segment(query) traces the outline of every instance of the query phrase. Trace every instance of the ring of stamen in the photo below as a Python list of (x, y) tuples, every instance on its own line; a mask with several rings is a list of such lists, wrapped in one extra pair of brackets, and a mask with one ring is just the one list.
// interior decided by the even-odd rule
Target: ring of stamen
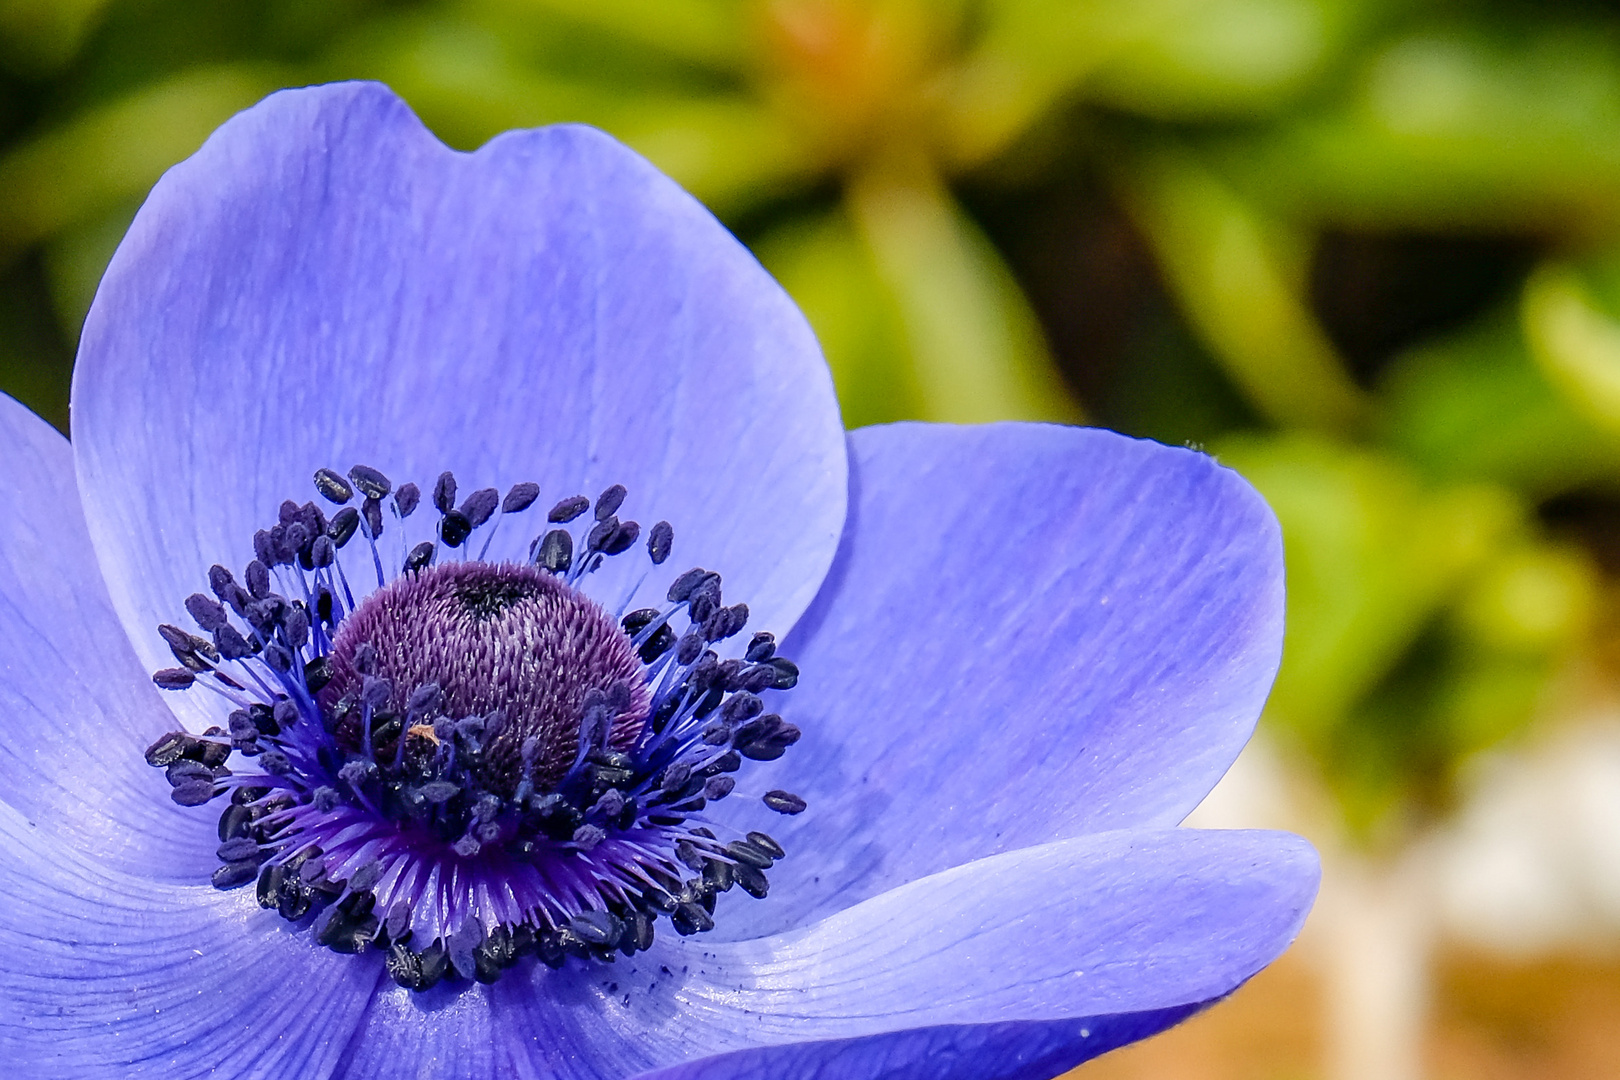
[[(444, 472), (432, 488), (433, 539), (403, 545), (397, 573), (384, 570), (385, 507), (405, 534), (422, 497), (413, 483), (395, 490), (382, 472), (358, 465), (345, 476), (323, 468), (314, 477), (319, 495), (341, 508), (329, 519), (315, 503), (284, 502), (274, 527), (260, 532), (242, 583), (220, 565), (209, 572), (212, 597), (195, 593), (185, 607), (206, 637), (167, 624), (159, 629), (181, 666), (153, 675), (165, 690), (206, 686), (234, 704), (226, 728), (167, 734), (147, 750), (148, 763), (165, 769), (174, 801), (191, 807), (230, 795), (219, 819), (219, 889), (255, 883), (259, 904), (310, 928), (317, 942), (344, 953), (386, 948), (391, 977), (418, 991), (451, 977), (489, 981), (527, 954), (559, 967), (570, 955), (603, 959), (648, 948), (661, 915), (682, 935), (712, 929), (716, 895), (735, 886), (763, 898), (780, 846), (763, 832), (723, 840), (705, 809), (731, 794), (744, 760), (773, 761), (797, 740), (799, 730), (765, 709), (761, 693), (792, 688), (798, 670), (776, 654), (773, 636), (757, 632), (741, 658), (722, 660), (712, 646), (739, 633), (748, 621), (747, 605), (723, 605), (720, 575), (694, 568), (675, 579), (665, 605), (613, 617), (580, 590), (589, 574), (641, 538), (638, 523), (618, 519), (625, 488), (558, 501), (524, 564), (484, 561), (499, 521), (536, 503), (538, 484), (475, 491), (457, 504), (455, 477)], [(645, 549), (655, 566), (669, 557), (674, 532), (662, 521), (649, 530)], [(799, 813), (804, 800), (774, 788), (762, 800), (779, 813)], [(477, 542), (478, 557), (439, 560)]]

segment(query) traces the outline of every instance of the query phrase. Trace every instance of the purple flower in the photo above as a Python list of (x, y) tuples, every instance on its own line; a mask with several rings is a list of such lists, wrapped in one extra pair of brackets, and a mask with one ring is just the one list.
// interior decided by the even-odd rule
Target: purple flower
[(1204, 456), (1092, 430), (1010, 424), (967, 429), (905, 424), (844, 434), (814, 338), (786, 297), (710, 215), (642, 160), (599, 133), (571, 126), (508, 134), (471, 156), (447, 152), (386, 89), (351, 84), (281, 93), (229, 123), (157, 186), (109, 268), (85, 329), (74, 390), (73, 447), (11, 402), (0, 401), (0, 724), (0, 1050), (27, 1077), (883, 1077), (1042, 1078), (1169, 1025), (1232, 991), (1291, 941), (1316, 891), (1317, 860), (1295, 836), (1177, 830), (1247, 739), (1279, 661), (1283, 585), (1276, 524), (1252, 489)]

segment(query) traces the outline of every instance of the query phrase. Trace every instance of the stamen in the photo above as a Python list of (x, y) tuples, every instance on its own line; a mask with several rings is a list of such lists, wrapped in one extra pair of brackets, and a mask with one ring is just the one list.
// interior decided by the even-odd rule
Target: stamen
[[(705, 809), (732, 794), (744, 763), (778, 759), (801, 735), (759, 696), (792, 687), (798, 675), (767, 632), (752, 635), (742, 658), (722, 660), (710, 646), (738, 635), (750, 618), (747, 604), (724, 604), (720, 575), (697, 567), (676, 577), (665, 606), (611, 616), (581, 590), (589, 574), (642, 538), (639, 523), (618, 518), (628, 496), (623, 485), (555, 502), (525, 564), (483, 561), (502, 518), (528, 510), (541, 496), (536, 482), (476, 490), (457, 506), (455, 477), (445, 471), (432, 488), (436, 520), (420, 527), (410, 520), (421, 490), (358, 464), (346, 476), (325, 468), (313, 476), (318, 495), (340, 508), (329, 521), (315, 503), (282, 502), (274, 525), (257, 533), (242, 584), (223, 566), (209, 569), (210, 592), (190, 595), (183, 606), (205, 637), (165, 623), (159, 630), (180, 666), (155, 673), (156, 685), (179, 692), (200, 683), (233, 702), (226, 724), (203, 737), (171, 732), (148, 749), (147, 761), (164, 770), (174, 802), (195, 807), (230, 793), (218, 822), (216, 888), (238, 888), (254, 880), (260, 905), (309, 930), (315, 942), (340, 952), (386, 949), (389, 977), (419, 991), (449, 979), (489, 981), (527, 955), (553, 967), (647, 949), (661, 916), (681, 935), (713, 928), (716, 896), (734, 886), (762, 898), (782, 847), (764, 833), (719, 840)], [(356, 601), (343, 562), (355, 532), (363, 532), (379, 586)], [(379, 551), (385, 498), (402, 533), (391, 577)], [(660, 520), (645, 539), (650, 566), (663, 565), (673, 549), (673, 528)], [(804, 800), (774, 789), (763, 800), (778, 813), (802, 813)], [(464, 551), (462, 560), (438, 563), (439, 544)], [(477, 559), (466, 557), (468, 540), (486, 529)], [(592, 509), (582, 537), (568, 527)]]

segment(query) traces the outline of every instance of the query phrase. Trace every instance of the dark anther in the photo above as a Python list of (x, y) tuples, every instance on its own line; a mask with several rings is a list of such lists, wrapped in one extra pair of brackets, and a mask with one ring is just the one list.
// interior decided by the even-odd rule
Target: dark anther
[(594, 516), (599, 523), (615, 515), (622, 504), (626, 495), (626, 488), (622, 485), (615, 484), (603, 491), (598, 498), (595, 505)]
[(245, 837), (232, 837), (223, 841), (216, 851), (216, 857), (223, 862), (238, 862), (252, 859), (256, 864), (260, 859), (259, 845), (252, 839)]
[(408, 936), (411, 912), (409, 903), (403, 899), (398, 901), (390, 908), (385, 921), (384, 928), (389, 938), (396, 942), (404, 940)]
[(292, 655), (290, 651), (278, 643), (271, 643), (264, 648), (262, 655), (265, 662), (278, 672), (285, 673), (291, 669), (292, 661)]
[(266, 566), (274, 566), (278, 564), (279, 560), (276, 546), (269, 531), (259, 529), (253, 537), (253, 544), (256, 559)]
[(725, 846), (725, 850), (736, 862), (764, 870), (770, 869), (774, 861), (772, 856), (748, 841), (732, 841)]
[(624, 923), (610, 912), (599, 910), (591, 910), (582, 913), (571, 920), (567, 927), (571, 932), (590, 945), (611, 948), (616, 946), (624, 932)]
[(310, 693), (315, 694), (329, 684), (334, 674), (333, 664), (329, 655), (322, 655), (313, 658), (307, 662), (304, 667), (305, 682)]
[(555, 524), (562, 524), (570, 522), (576, 519), (590, 507), (590, 500), (582, 496), (573, 496), (560, 501), (548, 512), (548, 521)]
[(747, 841), (772, 859), (781, 859), (786, 855), (785, 851), (777, 841), (768, 834), (756, 831), (751, 831), (746, 834)]
[(793, 662), (781, 657), (775, 657), (769, 663), (776, 669), (777, 674), (773, 687), (779, 690), (787, 690), (796, 687), (799, 675), (799, 670)]
[(515, 485), (510, 489), (501, 505), (502, 514), (520, 512), (527, 509), (536, 501), (540, 489), (538, 483), (528, 482), (522, 482)]
[(768, 632), (758, 632), (751, 637), (745, 657), (750, 662), (763, 664), (774, 656), (775, 650), (775, 636)]
[(546, 533), (540, 544), (536, 560), (539, 566), (553, 573), (561, 573), (567, 571), (572, 564), (573, 544), (571, 535), (564, 529), (555, 529)]
[(244, 806), (232, 802), (221, 816), (218, 823), (218, 835), (222, 842), (246, 836), (251, 829), (252, 821), (251, 812)]
[(210, 779), (197, 778), (186, 780), (172, 788), (170, 794), (172, 801), (183, 806), (200, 806), (211, 800), (215, 794), (214, 782)]
[(228, 569), (216, 564), (209, 569), (209, 580), (211, 589), (221, 602), (230, 605), (239, 615), (250, 596), (236, 581)]
[(777, 674), (776, 669), (767, 663), (749, 665), (737, 679), (736, 688), (757, 694), (774, 686)]
[(669, 521), (659, 521), (653, 527), (648, 538), (647, 547), (651, 561), (656, 565), (661, 565), (668, 557), (672, 549), (673, 531)]
[(719, 892), (728, 891), (735, 881), (732, 864), (716, 860), (709, 860), (704, 864), (702, 873), (704, 884), (709, 888)]
[(693, 592), (710, 576), (708, 571), (698, 568), (693, 568), (679, 575), (672, 583), (667, 594), (668, 600), (673, 603), (681, 603), (687, 601)]
[(152, 677), (153, 681), (159, 688), (167, 690), (183, 690), (189, 688), (195, 681), (195, 675), (187, 668), (177, 668), (163, 669), (154, 673)]
[(441, 515), (446, 514), (454, 509), (457, 490), (457, 486), (453, 473), (446, 471), (440, 474), (435, 484), (432, 498), (435, 508)]
[(247, 859), (239, 861), (231, 862), (221, 866), (214, 871), (211, 879), (214, 887), (221, 890), (234, 889), (253, 881), (257, 878), (259, 865), (257, 859)]
[(685, 665), (693, 663), (701, 654), (707, 644), (700, 631), (696, 630), (691, 630), (679, 640), (676, 657), (679, 664)]
[(209, 660), (218, 660), (218, 652), (211, 642), (198, 637), (169, 624), (159, 625), (159, 632), (169, 646), (174, 657), (184, 666), (194, 672), (206, 671), (210, 668)]
[(184, 605), (191, 616), (204, 631), (211, 633), (228, 622), (223, 606), (218, 602), (198, 593), (187, 598)]
[(784, 723), (777, 714), (770, 714), (750, 721), (737, 731), (734, 746), (744, 756), (756, 761), (771, 761), (781, 757), (789, 746), (797, 742), (801, 735), (800, 729), (793, 725)]
[(625, 931), (620, 941), (620, 947), (626, 956), (632, 955), (637, 951), (644, 951), (651, 947), (654, 939), (654, 929), (653, 918), (645, 911), (633, 908), (625, 917)]
[(610, 516), (607, 520), (597, 522), (587, 533), (586, 544), (588, 551), (599, 551), (613, 538), (619, 527), (619, 519)]
[(365, 465), (355, 465), (349, 472), (349, 477), (364, 496), (369, 499), (380, 500), (388, 495), (392, 488), (390, 481), (380, 471)]
[(609, 556), (620, 554), (634, 544), (640, 533), (640, 525), (633, 520), (620, 523), (613, 532), (602, 544), (602, 551)]
[(711, 615), (722, 607), (718, 575), (711, 575), (703, 580), (688, 598), (688, 613), (692, 621), (697, 624), (705, 624)]
[(328, 535), (319, 535), (311, 544), (309, 551), (309, 559), (312, 569), (328, 567), (334, 561), (336, 546)]
[(270, 580), (268, 566), (260, 560), (255, 559), (247, 565), (245, 576), (248, 591), (251, 597), (256, 600), (262, 600), (268, 597), (270, 593)]
[(397, 985), (409, 989), (424, 989), (422, 982), (423, 969), (422, 958), (403, 945), (396, 943), (391, 946), (386, 962), (386, 969), (389, 976)]
[(737, 884), (747, 893), (757, 899), (764, 899), (768, 892), (769, 883), (764, 873), (760, 870), (746, 863), (739, 863), (733, 868)]
[(725, 798), (731, 793), (735, 786), (735, 781), (732, 777), (723, 775), (709, 778), (705, 783), (703, 793), (705, 799), (715, 801)]
[(340, 505), (347, 503), (352, 497), (353, 491), (348, 482), (339, 474), (328, 468), (321, 468), (314, 474), (314, 482), (318, 492), (330, 502)]
[(431, 542), (424, 541), (412, 548), (404, 564), (404, 570), (409, 573), (419, 572), (427, 567), (432, 560), (435, 545)]
[(395, 495), (395, 509), (401, 519), (408, 517), (414, 512), (420, 501), (420, 488), (414, 483), (406, 483), (399, 488)]
[(740, 603), (730, 607), (716, 608), (702, 623), (702, 634), (711, 642), (723, 640), (732, 636), (741, 630), (746, 624), (748, 617), (748, 609), (746, 604)]
[(460, 512), (467, 520), (472, 528), (477, 528), (489, 520), (499, 503), (499, 494), (496, 488), (485, 488), (476, 491), (467, 497), (459, 508)]
[(727, 752), (700, 771), (701, 775), (708, 776), (713, 776), (737, 771), (741, 766), (741, 756), (737, 751), (733, 750)]
[(442, 942), (436, 941), (420, 953), (421, 973), (417, 988), (423, 990), (429, 989), (444, 979), (449, 971), (449, 959), (447, 950)]
[(675, 930), (684, 937), (712, 929), (714, 925), (713, 919), (704, 908), (695, 903), (685, 902), (679, 904), (670, 917)]
[(667, 624), (660, 627), (653, 634), (638, 650), (638, 655), (642, 662), (649, 665), (653, 663), (676, 642), (676, 636), (673, 630)]
[(362, 504), (362, 512), (369, 534), (373, 540), (381, 536), (384, 528), (380, 499), (368, 497)]
[(191, 743), (199, 740), (185, 732), (169, 732), (161, 737), (147, 748), (144, 755), (146, 763), (154, 767), (166, 767), (182, 759), (186, 750)]
[(461, 928), (450, 934), (446, 942), (447, 951), (451, 965), (463, 979), (472, 979), (476, 973), (476, 964), (474, 952), (484, 940), (484, 929), (481, 922), (469, 916), (463, 923)]
[(452, 509), (441, 518), (439, 530), (441, 539), (448, 547), (455, 548), (460, 546), (471, 533), (473, 526), (471, 522), (463, 512)]
[(727, 723), (736, 724), (760, 715), (763, 711), (763, 704), (760, 698), (751, 693), (744, 691), (735, 694), (725, 702), (721, 710), (721, 718)]
[(660, 614), (657, 609), (649, 608), (643, 608), (631, 612), (621, 619), (621, 625), (627, 634), (633, 637), (657, 618)]
[(333, 625), (334, 605), (334, 595), (328, 586), (322, 584), (319, 589), (316, 598), (316, 613), (320, 622), (328, 626)]
[(787, 815), (796, 815), (803, 812), (807, 807), (806, 801), (798, 796), (786, 791), (778, 789), (773, 789), (765, 794), (762, 799), (765, 805), (774, 811)]
[(511, 936), (504, 926), (497, 925), (474, 951), (475, 977), (481, 983), (494, 983), (503, 969), (517, 960), (511, 943)]
[(353, 507), (346, 507), (335, 515), (329, 524), (328, 534), (338, 548), (344, 547), (357, 531), (360, 520), (360, 512)]
[(294, 649), (300, 649), (307, 643), (310, 626), (307, 610), (300, 602), (295, 602), (287, 611), (283, 621), (283, 631), (288, 645)]

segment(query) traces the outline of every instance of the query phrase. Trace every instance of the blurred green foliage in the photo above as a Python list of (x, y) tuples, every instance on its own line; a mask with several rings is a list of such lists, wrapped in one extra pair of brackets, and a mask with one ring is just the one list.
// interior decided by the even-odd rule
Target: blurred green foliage
[(357, 76), (389, 81), (449, 144), (468, 149), (504, 129), (572, 119), (602, 125), (648, 155), (731, 223), (800, 302), (823, 340), (851, 426), (900, 418), (1093, 420), (1142, 435), (1208, 446), (1255, 481), (1283, 520), (1291, 575), (1287, 657), (1269, 713), (1273, 728), (1336, 797), (1352, 834), (1370, 844), (1396, 842), (1449, 805), (1462, 763), (1525, 730), (1554, 674), (1592, 651), (1611, 589), (1603, 565), (1620, 507), (1620, 20), (1601, 4), (1499, 0), (328, 0), (0, 0), (0, 386), (62, 425), (71, 349), (101, 270), (147, 188), (227, 116), (278, 86)]

